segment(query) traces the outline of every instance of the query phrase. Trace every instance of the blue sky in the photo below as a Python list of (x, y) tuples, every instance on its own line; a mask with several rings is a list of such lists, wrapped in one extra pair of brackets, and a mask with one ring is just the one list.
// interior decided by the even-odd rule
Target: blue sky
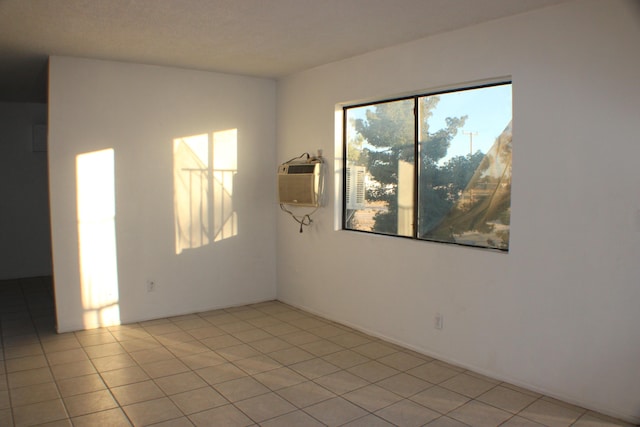
[(473, 153), (480, 149), (484, 154), (488, 151), (512, 118), (512, 97), (511, 84), (481, 88), (439, 95), (440, 101), (429, 121), (431, 133), (445, 127), (445, 118), (452, 117), (468, 116), (466, 123), (458, 133), (452, 142), (445, 161), (450, 157), (469, 154), (470, 144), (470, 136), (463, 131), (477, 133), (473, 135)]

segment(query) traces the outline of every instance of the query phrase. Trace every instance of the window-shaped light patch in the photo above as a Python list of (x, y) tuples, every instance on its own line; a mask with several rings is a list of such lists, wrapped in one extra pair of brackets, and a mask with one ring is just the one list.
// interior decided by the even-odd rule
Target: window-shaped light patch
[(214, 242), (237, 235), (237, 215), (233, 207), (233, 183), (237, 170), (237, 128), (206, 134), (201, 134), (173, 139), (174, 171), (174, 205), (176, 254), (181, 254), (184, 250), (199, 248)]
[(115, 226), (114, 149), (106, 149), (93, 152), (81, 154), (76, 157), (77, 201), (77, 221), (78, 227), (81, 294), (84, 312), (83, 319), (85, 328), (103, 327), (120, 324), (117, 260)]

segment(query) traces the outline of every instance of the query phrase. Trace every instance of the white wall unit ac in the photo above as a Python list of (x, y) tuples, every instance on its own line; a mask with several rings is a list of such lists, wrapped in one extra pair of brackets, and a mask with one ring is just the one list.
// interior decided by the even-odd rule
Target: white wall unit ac
[(319, 207), (321, 202), (321, 184), (322, 162), (316, 162), (314, 163), (286, 163), (279, 166), (278, 171), (278, 191), (279, 203), (289, 205), (298, 206)]

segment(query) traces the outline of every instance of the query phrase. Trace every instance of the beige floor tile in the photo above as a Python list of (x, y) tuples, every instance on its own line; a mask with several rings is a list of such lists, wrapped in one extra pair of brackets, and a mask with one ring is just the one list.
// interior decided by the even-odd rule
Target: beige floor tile
[(0, 390), (0, 410), (9, 409), (11, 408), (11, 404), (12, 402), (9, 396), (9, 391), (7, 390)]
[(67, 418), (67, 413), (61, 399), (56, 399), (19, 407), (13, 409), (13, 414), (14, 422), (16, 427), (29, 426), (47, 423), (59, 420), (63, 420)]
[(443, 416), (429, 423), (424, 427), (470, 427), (466, 424), (446, 416)]
[(301, 345), (317, 341), (319, 337), (316, 335), (306, 331), (300, 330), (298, 331), (282, 335), (280, 337), (282, 340), (291, 345)]
[(13, 418), (11, 409), (0, 409), (0, 425), (5, 426), (13, 426)]
[(229, 361), (234, 361), (261, 355), (261, 353), (254, 348), (247, 344), (241, 344), (235, 346), (227, 347), (216, 351), (219, 355), (223, 357)]
[(110, 332), (106, 331), (106, 332), (92, 334), (86, 335), (78, 335), (77, 338), (80, 343), (83, 347), (116, 342), (115, 338)]
[(218, 328), (214, 326), (207, 323), (206, 326), (194, 329), (190, 329), (186, 331), (196, 339), (200, 340), (213, 337), (219, 336), (225, 334), (225, 332)]
[(124, 348), (120, 344), (116, 342), (114, 343), (101, 344), (92, 346), (84, 347), (84, 349), (88, 356), (92, 359), (120, 354), (125, 352)]
[(127, 328), (115, 330), (111, 331), (112, 335), (119, 341), (122, 342), (132, 340), (140, 340), (149, 339), (153, 337), (141, 327), (136, 327), (134, 328)]
[(56, 382), (62, 397), (67, 397), (79, 394), (107, 389), (100, 375), (96, 374), (90, 374), (92, 375), (81, 376), (59, 380)]
[(188, 333), (184, 331), (180, 330), (181, 331), (160, 335), (155, 337), (157, 341), (161, 344), (165, 346), (175, 345), (177, 344), (189, 342), (194, 340), (193, 336)]
[(276, 394), (272, 392), (271, 393), (265, 394), (234, 403), (236, 407), (253, 420), (258, 423), (296, 410), (296, 407), (291, 404)]
[(477, 400), (507, 411), (513, 413), (517, 413), (535, 401), (537, 398), (502, 386), (498, 386), (477, 397)]
[(181, 332), (181, 329), (172, 323), (168, 322), (167, 323), (155, 324), (153, 325), (143, 326), (146, 331), (153, 336), (155, 336), (172, 333), (177, 332)]
[(58, 380), (97, 373), (92, 363), (88, 360), (82, 360), (80, 361), (51, 366), (51, 370), (54, 377)]
[(47, 340), (42, 342), (42, 346), (46, 354), (51, 353), (81, 348), (81, 344), (74, 335), (59, 335), (58, 338)]
[(201, 342), (212, 350), (216, 350), (237, 345), (243, 344), (242, 342), (231, 335), (227, 334), (226, 335), (222, 335), (204, 339), (201, 340)]
[(251, 375), (269, 371), (283, 367), (280, 363), (270, 357), (266, 355), (258, 355), (250, 358), (238, 360), (234, 362), (235, 365), (244, 371)]
[(131, 425), (124, 413), (120, 408), (114, 408), (73, 418), (72, 421), (74, 427), (93, 427), (98, 426), (121, 427), (129, 427)]
[(285, 349), (276, 351), (268, 354), (269, 356), (281, 364), (286, 366), (301, 362), (307, 360), (315, 358), (314, 355), (306, 351), (296, 347), (293, 347)]
[(254, 328), (249, 330), (240, 332), (234, 333), (234, 336), (238, 339), (244, 342), (248, 343), (269, 338), (274, 337), (262, 329)]
[(56, 365), (90, 360), (89, 359), (83, 348), (80, 347), (71, 349), (47, 353), (46, 352), (46, 357), (50, 366)]
[(406, 398), (414, 395), (433, 386), (433, 384), (427, 382), (412, 376), (404, 373), (401, 373), (396, 375), (386, 378), (376, 383), (379, 386)]
[(118, 387), (111, 388), (110, 390), (120, 406), (124, 406), (132, 404), (164, 397), (163, 392), (153, 381), (150, 380), (141, 382)]
[(233, 403), (238, 401), (243, 400), (270, 392), (270, 390), (262, 384), (251, 377), (245, 377), (218, 384), (214, 388), (229, 401)]
[[(18, 407), (51, 400), (59, 399), (60, 397), (57, 386), (54, 382), (38, 384), (12, 389), (10, 394), (11, 396), (11, 405), (14, 407)], [(4, 392), (8, 395), (10, 393)]]
[(321, 422), (329, 426), (335, 426), (342, 425), (367, 415), (369, 414), (361, 408), (342, 398), (337, 397), (319, 403), (306, 408), (305, 411)]
[(443, 388), (438, 386), (434, 386), (429, 388), (410, 397), (410, 399), (428, 408), (439, 412), (445, 414), (467, 403), (470, 399), (467, 397)]
[(115, 387), (134, 383), (144, 381), (150, 379), (148, 375), (138, 366), (134, 366), (132, 367), (123, 368), (102, 373), (101, 375), (108, 387)]
[(179, 356), (179, 359), (192, 370), (197, 370), (202, 368), (209, 367), (225, 363), (228, 362), (223, 357), (212, 351), (207, 348), (207, 351), (204, 352), (186, 356)]
[(346, 371), (341, 371), (321, 377), (314, 380), (316, 383), (339, 395), (349, 392), (367, 385), (370, 383), (367, 381)]
[(516, 415), (505, 422), (499, 427), (546, 427), (541, 424), (535, 422), (521, 417)]
[(304, 412), (299, 410), (299, 411), (292, 412), (272, 419), (261, 423), (260, 425), (263, 427), (289, 427), (293, 426), (300, 427), (323, 427), (323, 424), (313, 418)]
[(171, 399), (182, 412), (188, 415), (203, 411), (227, 404), (229, 403), (224, 397), (211, 387), (205, 387), (180, 393), (170, 396)]
[(137, 352), (145, 350), (157, 349), (162, 348), (162, 344), (158, 340), (152, 336), (141, 339), (132, 339), (123, 341), (119, 341), (121, 346), (128, 352), (131, 353)]
[(277, 390), (297, 384), (306, 381), (306, 378), (292, 370), (286, 367), (283, 367), (260, 373), (252, 376), (257, 380), (263, 384), (271, 390)]
[(494, 427), (499, 425), (513, 416), (514, 415), (494, 407), (473, 400), (446, 415), (457, 420), (475, 427)]
[(97, 391), (64, 398), (64, 401), (70, 416), (75, 417), (114, 408), (116, 408), (118, 405), (111, 394), (108, 390), (100, 390), (102, 391)]
[(409, 427), (414, 426), (421, 426), (437, 418), (442, 414), (424, 407), (412, 401), (406, 399), (379, 410), (375, 413), (380, 417), (398, 426), (405, 426)]
[(182, 417), (173, 419), (154, 424), (153, 425), (152, 427), (193, 427), (193, 423), (185, 416)]
[(170, 351), (163, 347), (156, 347), (154, 348), (146, 349), (133, 352), (130, 353), (130, 356), (139, 364), (147, 364), (165, 360), (175, 359), (176, 357)]
[[(46, 298), (18, 289), (9, 311), (0, 312), (3, 336), (0, 346), (0, 425), (21, 425), (37, 424), (48, 427), (107, 425), (124, 426), (153, 424), (157, 427), (173, 427), (215, 425), (322, 425), (345, 424), (349, 426), (427, 425), (433, 427), (459, 427), (491, 425), (517, 426), (630, 427), (626, 423), (442, 362), (275, 301), (73, 333), (56, 334), (52, 327), (55, 317), (50, 293)], [(0, 300), (0, 310), (8, 305), (5, 297)]]
[(396, 349), (388, 345), (378, 341), (374, 341), (372, 342), (357, 346), (352, 348), (352, 350), (372, 359), (376, 359), (396, 353), (397, 351)]
[(394, 425), (379, 417), (373, 414), (370, 414), (343, 425), (342, 427), (393, 427)]
[(344, 350), (344, 348), (330, 341), (323, 339), (324, 340), (316, 341), (299, 345), (299, 347), (308, 352), (316, 356), (323, 356), (338, 352)]
[(315, 328), (309, 329), (308, 332), (312, 333), (322, 338), (326, 338), (343, 334), (345, 333), (345, 329), (336, 325), (328, 324)]
[(225, 363), (200, 369), (195, 372), (210, 385), (214, 385), (220, 383), (243, 377), (247, 375), (245, 372), (231, 363)]
[(5, 361), (6, 371), (8, 373), (32, 369), (35, 369), (48, 366), (47, 360), (43, 354), (41, 355), (27, 356), (19, 358), (12, 359), (8, 359)]
[(52, 382), (54, 379), (50, 369), (45, 367), (46, 368), (40, 368), (16, 372), (7, 374), (8, 384), (10, 388), (14, 388), (23, 387), (31, 385)]
[(209, 427), (214, 426), (237, 427), (242, 427), (254, 425), (253, 421), (231, 404), (218, 407), (201, 412), (189, 416), (189, 419), (194, 423), (196, 427)]
[(424, 359), (419, 358), (402, 351), (400, 351), (378, 358), (377, 361), (400, 371), (405, 371), (416, 367), (426, 363)]
[(182, 413), (168, 397), (161, 398), (129, 405), (122, 407), (125, 413), (135, 426), (145, 426), (182, 417)]
[(290, 366), (291, 369), (297, 372), (305, 377), (309, 379), (313, 379), (327, 375), (341, 370), (342, 369), (330, 363), (323, 359), (319, 358), (316, 358), (297, 363)]
[(190, 342), (181, 343), (173, 345), (169, 345), (166, 347), (174, 356), (178, 357), (182, 357), (201, 353), (206, 352), (211, 350), (203, 344), (198, 341), (188, 341)]
[(409, 374), (434, 384), (438, 384), (447, 380), (459, 374), (459, 371), (447, 366), (441, 364), (436, 361), (434, 361), (416, 367), (406, 371)]
[(445, 388), (468, 397), (474, 398), (496, 387), (496, 383), (487, 381), (464, 373), (462, 373), (440, 383), (441, 387)]
[(100, 358), (94, 359), (91, 361), (98, 372), (105, 372), (124, 368), (136, 366), (136, 362), (127, 354), (120, 354), (116, 355)]
[(155, 379), (156, 384), (168, 395), (171, 395), (203, 387), (207, 385), (207, 384), (202, 378), (192, 371), (191, 371)]
[(177, 358), (173, 358), (171, 359), (163, 360), (140, 365), (143, 370), (152, 378), (158, 378), (185, 372), (190, 371), (190, 369)]
[(371, 342), (372, 340), (361, 335), (351, 332), (346, 332), (346, 333), (327, 338), (336, 344), (346, 348), (351, 348), (363, 345)]
[(208, 322), (198, 316), (195, 316), (188, 319), (178, 320), (180, 321), (174, 321), (175, 325), (179, 327), (181, 330), (188, 331), (209, 326)]
[(396, 394), (382, 388), (376, 385), (369, 385), (345, 394), (342, 397), (359, 406), (371, 412), (373, 412), (391, 405), (403, 399), (402, 397)]
[(308, 316), (304, 316), (306, 317), (299, 318), (294, 321), (295, 326), (303, 330), (317, 329), (318, 328), (327, 325), (329, 321), (326, 321), (320, 318), (316, 317)]
[(562, 427), (569, 426), (577, 420), (586, 411), (573, 409), (572, 407), (564, 406), (553, 402), (547, 401), (543, 399), (539, 399), (520, 412), (518, 415), (528, 419), (550, 427)]
[(351, 367), (365, 363), (370, 361), (371, 359), (353, 351), (349, 350), (343, 350), (323, 357), (323, 359), (343, 369), (351, 368)]
[(276, 322), (269, 325), (262, 325), (256, 324), (252, 322), (255, 326), (261, 327), (267, 332), (274, 336), (280, 336), (296, 332), (301, 331), (300, 329), (290, 324), (285, 323), (280, 321), (276, 321)]
[(269, 353), (280, 350), (291, 348), (292, 344), (282, 339), (277, 337), (272, 337), (274, 338), (269, 338), (252, 342), (250, 346), (263, 353)]
[(277, 391), (278, 394), (294, 405), (299, 408), (304, 408), (335, 397), (337, 396), (325, 388), (313, 382), (309, 381), (303, 383), (297, 384)]
[(376, 382), (386, 378), (390, 377), (399, 373), (396, 369), (387, 366), (380, 363), (376, 361), (371, 361), (363, 364), (352, 367), (346, 370), (370, 382)]
[(43, 351), (41, 346), (39, 342), (34, 343), (19, 345), (14, 346), (5, 344), (4, 348), (4, 352), (5, 360), (22, 357), (31, 356), (42, 355)]

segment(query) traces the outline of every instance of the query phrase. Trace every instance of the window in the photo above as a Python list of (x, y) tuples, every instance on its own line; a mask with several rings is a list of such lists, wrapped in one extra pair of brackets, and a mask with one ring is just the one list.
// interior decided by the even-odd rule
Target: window
[(344, 154), (345, 164), (343, 229), (509, 251), (512, 145), (512, 90), (509, 82), (445, 92), (434, 93), (344, 108)]

